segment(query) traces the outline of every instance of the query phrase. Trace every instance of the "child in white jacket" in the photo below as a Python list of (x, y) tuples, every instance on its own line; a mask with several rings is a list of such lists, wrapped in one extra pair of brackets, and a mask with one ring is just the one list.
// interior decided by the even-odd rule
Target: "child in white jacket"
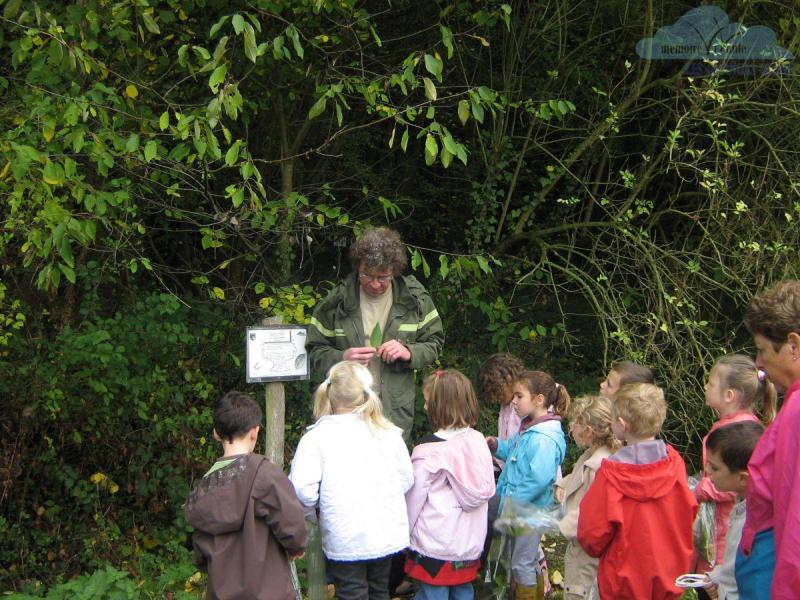
[(478, 418), (478, 405), (471, 383), (463, 374), (454, 369), (436, 371), (423, 383), (424, 409), (435, 433), (425, 438), (414, 449), (412, 455), (414, 486), (406, 494), (410, 531), (410, 554), (406, 562), (405, 572), (419, 583), (416, 600), (471, 600), (474, 596), (472, 582), (477, 576), (486, 532), (488, 503), (495, 491), (492, 457), (482, 434), (472, 429)]
[(414, 483), (408, 451), (402, 439), (402, 431), (382, 416), (381, 401), (372, 389), (372, 376), (366, 367), (354, 362), (339, 362), (329, 370), (327, 379), (317, 389), (314, 399), (314, 414), (317, 420), (301, 438), (294, 457), (289, 477), (302, 504), (308, 507), (318, 507), (323, 551), (327, 559), (326, 571), (333, 580), (339, 600), (364, 599), (389, 600), (388, 583), (392, 555), (408, 546), (408, 524), (404, 494)]

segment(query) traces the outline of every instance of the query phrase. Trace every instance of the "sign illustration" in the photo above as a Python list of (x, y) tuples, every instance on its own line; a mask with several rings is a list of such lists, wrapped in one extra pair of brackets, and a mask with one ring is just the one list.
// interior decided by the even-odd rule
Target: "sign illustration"
[(305, 326), (289, 326), (278, 325), (270, 326), (248, 327), (246, 331), (246, 379), (247, 383), (309, 379), (308, 356), (305, 349), (307, 335)]

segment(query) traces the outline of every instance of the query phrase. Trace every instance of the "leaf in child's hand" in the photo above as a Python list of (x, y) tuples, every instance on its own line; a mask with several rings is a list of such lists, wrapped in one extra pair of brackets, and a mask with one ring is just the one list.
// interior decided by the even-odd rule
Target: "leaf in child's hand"
[(376, 323), (371, 333), (370, 338), (370, 344), (373, 348), (377, 348), (381, 345), (383, 336), (380, 325), (379, 323)]

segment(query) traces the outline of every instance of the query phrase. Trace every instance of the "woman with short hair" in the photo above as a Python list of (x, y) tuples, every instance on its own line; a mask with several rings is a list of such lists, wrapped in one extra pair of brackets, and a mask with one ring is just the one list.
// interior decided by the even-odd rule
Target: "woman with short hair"
[(403, 429), (403, 437), (408, 443), (413, 425), (415, 394), (413, 370), (430, 366), (438, 357), (444, 341), (441, 319), (427, 291), (412, 275), (401, 275), (407, 264), (407, 250), (398, 233), (386, 227), (366, 229), (351, 247), (350, 252), (353, 273), (337, 285), (315, 308), (308, 332), (307, 347), (313, 371), (323, 374), (333, 365), (343, 360), (355, 361), (369, 367), (374, 379), (375, 390), (381, 399), (385, 415), (396, 425)]
[(748, 464), (749, 477), (745, 523), (734, 570), (741, 598), (784, 600), (797, 598), (800, 587), (800, 453), (800, 326), (800, 281), (790, 280), (781, 282), (758, 294), (750, 301), (744, 323), (752, 335), (757, 349), (756, 364), (774, 384), (778, 391), (785, 394), (782, 407), (759, 441)]

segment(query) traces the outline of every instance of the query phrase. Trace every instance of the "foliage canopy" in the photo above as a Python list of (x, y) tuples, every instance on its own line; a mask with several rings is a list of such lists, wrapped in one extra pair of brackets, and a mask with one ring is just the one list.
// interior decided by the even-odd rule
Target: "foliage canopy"
[[(193, 474), (201, 471), (216, 451), (200, 439), (210, 428), (209, 406), (216, 394), (241, 385), (242, 326), (276, 314), (291, 322), (305, 322), (320, 295), (342, 272), (343, 249), (367, 223), (389, 223), (410, 243), (412, 267), (431, 290), (449, 333), (445, 362), (472, 371), (489, 348), (508, 349), (583, 392), (614, 359), (630, 358), (653, 365), (671, 394), (669, 439), (689, 451), (712, 415), (702, 412), (702, 380), (714, 357), (747, 344), (738, 321), (749, 295), (772, 280), (798, 276), (800, 89), (795, 65), (758, 62), (755, 77), (730, 72), (729, 65), (644, 61), (635, 56), (635, 43), (694, 7), (688, 2), (597, 0), (443, 2), (327, 0), (225, 2), (218, 0), (51, 1), (0, 1), (0, 169), (2, 278), (0, 282), (0, 393), (3, 397), (0, 536), (0, 582), (16, 588), (31, 578), (52, 580), (112, 561), (133, 570), (144, 549), (177, 556), (185, 531), (179, 508)], [(718, 2), (735, 22), (769, 26), (782, 47), (799, 54), (800, 20), (793, 2)], [(289, 448), (307, 419), (307, 388), (298, 385), (289, 395)]]

